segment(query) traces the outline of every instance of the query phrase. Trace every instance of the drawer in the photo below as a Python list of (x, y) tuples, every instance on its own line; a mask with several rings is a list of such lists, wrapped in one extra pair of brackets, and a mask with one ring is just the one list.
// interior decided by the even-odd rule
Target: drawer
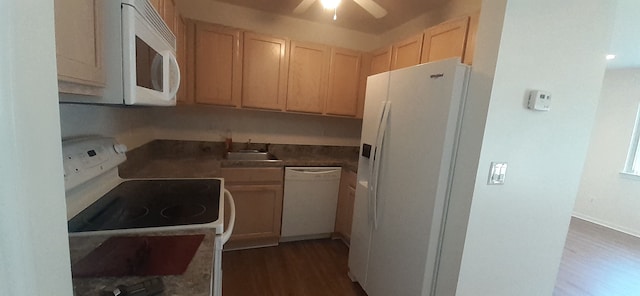
[(225, 185), (244, 184), (252, 184), (256, 183), (263, 184), (283, 184), (283, 168), (221, 168), (221, 177), (225, 179)]

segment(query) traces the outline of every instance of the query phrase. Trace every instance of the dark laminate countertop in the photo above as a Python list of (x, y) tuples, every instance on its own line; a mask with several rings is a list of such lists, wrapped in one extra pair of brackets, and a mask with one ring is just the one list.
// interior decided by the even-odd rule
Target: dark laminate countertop
[[(137, 234), (138, 235), (168, 235), (205, 234), (204, 238), (187, 268), (186, 272), (182, 275), (164, 276), (161, 277), (165, 286), (165, 291), (159, 295), (166, 296), (208, 296), (210, 292), (210, 286), (213, 275), (212, 273), (213, 257), (215, 245), (214, 235), (214, 231), (194, 230), (182, 230), (184, 231), (157, 232)], [(100, 296), (102, 291), (112, 291), (119, 285), (129, 285), (138, 283), (154, 277), (130, 276), (126, 277), (73, 278), (74, 296)], [(115, 235), (103, 235), (99, 236), (69, 237), (71, 260), (72, 264), (77, 262), (83, 258), (105, 241)]]
[(267, 147), (266, 144), (253, 144), (249, 147), (234, 147), (234, 151), (245, 148), (267, 150), (282, 161), (272, 162), (248, 161), (233, 161), (222, 158), (225, 152), (224, 143), (211, 142), (161, 140), (155, 140), (127, 153), (128, 160), (119, 167), (120, 176), (124, 178), (188, 178), (219, 177), (221, 167), (272, 167), (295, 166), (338, 166), (356, 172), (358, 159), (358, 147), (299, 145), (290, 145), (274, 144)]

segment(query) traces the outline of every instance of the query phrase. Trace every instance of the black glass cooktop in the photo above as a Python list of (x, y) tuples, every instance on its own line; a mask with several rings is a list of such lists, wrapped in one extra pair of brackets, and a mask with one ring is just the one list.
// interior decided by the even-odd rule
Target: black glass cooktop
[(168, 180), (132, 180), (121, 183), (93, 204), (78, 214), (68, 222), (69, 232), (77, 232), (126, 229), (201, 224), (213, 222), (218, 219), (221, 184), (218, 179), (198, 179)]

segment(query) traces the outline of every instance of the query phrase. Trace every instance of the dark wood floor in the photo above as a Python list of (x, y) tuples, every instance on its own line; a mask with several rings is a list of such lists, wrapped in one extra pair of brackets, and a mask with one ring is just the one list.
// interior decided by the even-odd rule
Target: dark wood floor
[(556, 296), (635, 296), (640, 295), (640, 238), (621, 233), (577, 218), (572, 218), (554, 294)]
[(223, 257), (223, 296), (278, 296), (282, 295), (293, 296), (327, 296), (331, 295), (348, 296), (366, 296), (365, 292), (356, 284), (351, 282), (347, 274), (347, 267), (348, 249), (340, 240), (314, 240), (298, 242), (283, 243), (276, 247), (224, 252)]
[[(223, 256), (223, 286), (224, 296), (325, 296), (329, 295), (352, 296), (367, 296), (360, 287), (350, 281), (347, 275), (347, 265), (348, 249), (342, 242), (335, 240), (316, 240), (300, 242), (285, 243), (277, 247), (225, 252)], [(575, 218), (572, 218), (554, 293), (555, 296), (640, 296), (640, 238), (635, 237)]]

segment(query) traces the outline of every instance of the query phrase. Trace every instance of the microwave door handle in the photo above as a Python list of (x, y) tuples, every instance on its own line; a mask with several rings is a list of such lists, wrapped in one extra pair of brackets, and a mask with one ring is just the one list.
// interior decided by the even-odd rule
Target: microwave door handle
[[(169, 54), (169, 62), (170, 60), (169, 67), (169, 79), (172, 83), (173, 82), (170, 88), (169, 98), (172, 99), (176, 96), (179, 90), (180, 83), (181, 81), (181, 77), (179, 65), (176, 58), (173, 54)], [(176, 79), (171, 79), (173, 75)]]

